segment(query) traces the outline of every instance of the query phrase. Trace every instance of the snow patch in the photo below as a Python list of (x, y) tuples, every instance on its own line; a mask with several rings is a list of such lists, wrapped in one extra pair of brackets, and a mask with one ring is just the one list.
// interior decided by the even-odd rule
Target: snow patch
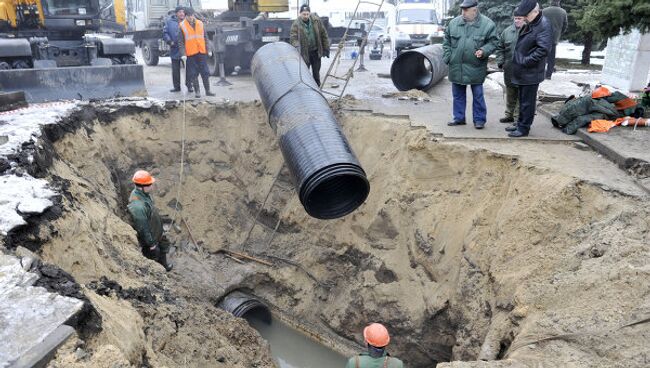
[(26, 222), (20, 214), (38, 214), (43, 212), (54, 204), (51, 200), (56, 194), (53, 190), (49, 189), (47, 181), (31, 177), (26, 175), (21, 177), (11, 175), (0, 177), (0, 233), (5, 235), (13, 228), (26, 224)]
[(0, 137), (4, 136), (5, 143), (0, 145), (0, 156), (5, 156), (17, 152), (23, 143), (32, 141), (35, 138), (40, 137), (40, 125), (56, 124), (61, 118), (69, 114), (77, 104), (73, 102), (61, 103), (35, 104), (28, 107), (7, 112), (0, 115)]
[[(568, 42), (560, 42), (556, 48), (556, 58), (558, 58), (578, 61), (578, 62), (582, 60), (582, 53), (585, 47), (581, 45), (576, 45), (572, 43)], [(590, 63), (593, 65), (604, 65), (604, 60), (606, 52), (606, 48), (601, 51), (592, 51)]]

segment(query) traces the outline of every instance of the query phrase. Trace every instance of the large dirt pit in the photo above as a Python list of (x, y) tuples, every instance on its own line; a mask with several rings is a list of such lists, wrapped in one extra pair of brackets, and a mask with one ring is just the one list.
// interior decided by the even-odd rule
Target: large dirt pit
[[(424, 130), (411, 129), (407, 121), (359, 113), (341, 114), (340, 121), (372, 183), (367, 202), (353, 214), (335, 221), (318, 221), (307, 216), (292, 189), (291, 178), (283, 172), (264, 209), (259, 211), (283, 161), (263, 107), (259, 104), (191, 105), (158, 111), (124, 111), (108, 114), (87, 109), (70, 117), (66, 123), (47, 128), (46, 144), (34, 169), (57, 185), (62, 194), (58, 213), (11, 234), (10, 244), (27, 244), (47, 261), (73, 276), (95, 311), (78, 324), (79, 339), (62, 347), (50, 367), (274, 367), (267, 343), (246, 323), (215, 306), (231, 290), (245, 290), (323, 334), (362, 343), (361, 330), (370, 321), (384, 322), (392, 333), (391, 353), (403, 359), (408, 367), (435, 367), (437, 362), (489, 360), (465, 364), (469, 367), (647, 367), (650, 363), (650, 328), (644, 320), (650, 315), (650, 211), (646, 202), (548, 170), (526, 165), (515, 158), (437, 141)], [(176, 266), (170, 274), (141, 255), (125, 209), (133, 171), (148, 168), (158, 177), (156, 204), (179, 224), (171, 234), (179, 246), (171, 258)], [(253, 262), (238, 263), (218, 252), (222, 248), (245, 252), (273, 263), (273, 268)], [(183, 116), (187, 118), (183, 191), (178, 191)], [(194, 246), (179, 217), (184, 216), (200, 246)], [(258, 212), (260, 218), (247, 243), (243, 244)], [(270, 236), (279, 218), (278, 234)]]

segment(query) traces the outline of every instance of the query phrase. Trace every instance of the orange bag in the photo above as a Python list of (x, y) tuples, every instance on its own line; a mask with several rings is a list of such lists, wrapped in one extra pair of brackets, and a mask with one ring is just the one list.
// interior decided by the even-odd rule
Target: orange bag
[(617, 125), (614, 121), (604, 120), (593, 120), (590, 124), (588, 131), (590, 133), (605, 133), (609, 131), (609, 130)]

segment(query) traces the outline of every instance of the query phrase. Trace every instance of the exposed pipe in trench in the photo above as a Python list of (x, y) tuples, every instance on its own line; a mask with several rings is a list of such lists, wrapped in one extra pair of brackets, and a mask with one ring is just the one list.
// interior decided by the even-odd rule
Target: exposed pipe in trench
[(448, 67), (443, 60), (443, 49), (441, 45), (437, 44), (422, 47), (401, 53), (394, 61), (391, 67), (391, 78), (396, 88), (401, 91), (407, 91), (412, 89), (416, 89), (426, 91), (430, 89), (444, 78), (448, 73)]
[(342, 217), (356, 210), (367, 198), (370, 188), (366, 175), (341, 129), (326, 99), (320, 92), (308, 68), (297, 50), (287, 43), (278, 42), (265, 45), (256, 52), (253, 58), (251, 70), (260, 96), (268, 114), (270, 124), (278, 137), (280, 148), (293, 179), (302, 204), (308, 214), (319, 219), (334, 219)]

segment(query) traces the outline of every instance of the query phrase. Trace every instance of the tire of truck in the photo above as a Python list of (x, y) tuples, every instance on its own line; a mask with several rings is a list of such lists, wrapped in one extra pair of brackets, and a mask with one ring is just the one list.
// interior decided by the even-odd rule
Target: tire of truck
[(9, 70), (11, 69), (11, 65), (9, 63), (2, 61), (4, 62), (0, 62), (0, 70)]
[(158, 65), (159, 61), (159, 51), (157, 45), (156, 40), (144, 40), (142, 43), (142, 55), (146, 65), (150, 66), (154, 66)]
[(219, 59), (218, 54), (214, 51), (215, 49), (212, 43), (212, 41), (208, 42), (208, 51), (207, 62), (210, 75), (214, 76), (218, 76), (219, 72)]
[(12, 62), (12, 68), (15, 69), (29, 69), (30, 67), (29, 63), (27, 61), (23, 60), (16, 60)]

